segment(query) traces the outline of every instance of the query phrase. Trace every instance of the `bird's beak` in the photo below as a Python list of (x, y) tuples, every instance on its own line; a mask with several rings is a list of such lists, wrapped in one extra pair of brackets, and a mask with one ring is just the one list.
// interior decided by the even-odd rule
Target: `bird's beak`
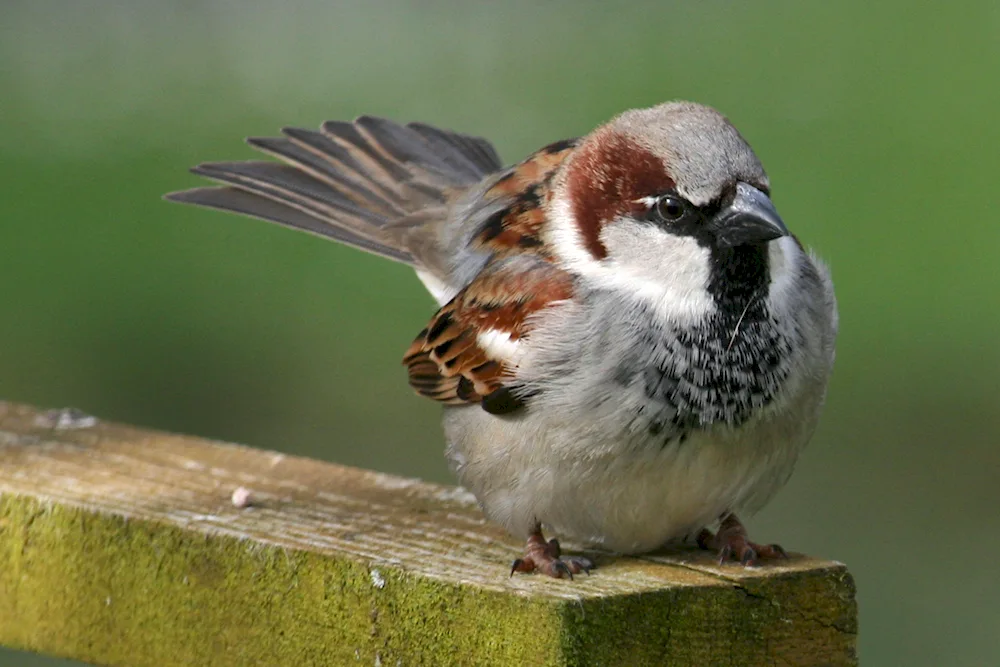
[(731, 247), (749, 244), (758, 244), (789, 235), (789, 232), (770, 199), (764, 192), (746, 183), (738, 182), (734, 199), (715, 216), (711, 224), (716, 234), (718, 244), (723, 247)]

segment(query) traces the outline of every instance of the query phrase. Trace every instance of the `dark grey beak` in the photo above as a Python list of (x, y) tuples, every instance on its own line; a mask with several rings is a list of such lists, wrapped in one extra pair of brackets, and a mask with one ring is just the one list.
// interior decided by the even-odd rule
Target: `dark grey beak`
[(764, 192), (748, 184), (741, 182), (737, 184), (735, 196), (731, 203), (720, 211), (712, 221), (711, 226), (715, 231), (718, 244), (723, 247), (731, 247), (749, 244), (758, 244), (789, 235), (789, 232), (770, 199)]

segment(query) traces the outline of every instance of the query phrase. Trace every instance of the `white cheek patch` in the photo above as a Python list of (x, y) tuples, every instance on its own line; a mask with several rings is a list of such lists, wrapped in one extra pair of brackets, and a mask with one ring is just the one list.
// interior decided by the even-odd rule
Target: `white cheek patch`
[(523, 343), (519, 340), (512, 339), (509, 332), (495, 329), (488, 329), (477, 334), (477, 343), (489, 358), (508, 363), (515, 366), (519, 364), (524, 355)]
[(628, 219), (623, 219), (605, 227), (600, 238), (608, 250), (608, 273), (612, 275), (615, 286), (631, 290), (641, 298), (654, 306), (661, 315), (677, 323), (697, 323), (717, 307), (707, 288), (710, 276), (710, 252), (691, 237), (671, 235), (655, 225), (641, 224)]
[(801, 288), (797, 285), (797, 278), (804, 255), (796, 240), (789, 236), (785, 236), (775, 240), (769, 244), (769, 268), (771, 280), (769, 290), (769, 302), (780, 307), (789, 302), (792, 294)]
[(652, 225), (641, 224), (625, 219), (618, 220), (602, 229), (601, 240), (609, 252), (605, 260), (595, 259), (584, 246), (578, 227), (565, 198), (556, 198), (550, 205), (550, 241), (558, 257), (569, 270), (589, 280), (596, 287), (619, 291), (638, 299), (650, 306), (663, 318), (681, 324), (696, 324), (715, 309), (715, 302), (707, 290), (710, 269), (709, 252), (692, 238), (671, 235)]

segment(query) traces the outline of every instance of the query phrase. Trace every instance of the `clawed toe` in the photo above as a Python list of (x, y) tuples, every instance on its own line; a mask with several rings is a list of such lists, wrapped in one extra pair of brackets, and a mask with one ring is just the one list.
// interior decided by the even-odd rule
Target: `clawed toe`
[(528, 573), (539, 571), (554, 578), (567, 578), (572, 580), (575, 574), (582, 572), (589, 574), (594, 565), (591, 560), (581, 557), (562, 557), (559, 542), (554, 538), (546, 542), (539, 530), (530, 535), (526, 545), (524, 557), (516, 559), (512, 565), (510, 576), (517, 572)]
[(704, 528), (697, 536), (697, 543), (703, 549), (709, 550), (718, 549), (718, 565), (724, 565), (729, 561), (734, 559), (739, 561), (743, 566), (749, 567), (757, 565), (761, 560), (788, 559), (788, 553), (778, 544), (760, 545), (749, 540), (745, 528), (734, 515), (730, 514), (724, 518), (716, 534)]
[(573, 573), (567, 563), (559, 559), (555, 559), (549, 563), (546, 569), (548, 575), (557, 578), (563, 578), (564, 576), (572, 580), (573, 578)]
[(787, 552), (779, 544), (761, 545), (757, 545), (751, 542), (750, 544), (755, 548), (759, 557), (765, 559), (788, 559), (789, 557)]
[(557, 578), (567, 577), (572, 580), (574, 575), (583, 572), (589, 575), (590, 571), (593, 567), (593, 563), (588, 559), (580, 557), (567, 557), (553, 560), (549, 567), (550, 571), (546, 573)]

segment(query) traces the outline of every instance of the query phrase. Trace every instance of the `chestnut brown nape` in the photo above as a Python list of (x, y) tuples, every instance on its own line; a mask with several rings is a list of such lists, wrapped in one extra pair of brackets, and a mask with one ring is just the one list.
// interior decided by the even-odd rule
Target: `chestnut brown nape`
[(662, 160), (627, 135), (606, 126), (580, 147), (567, 168), (566, 191), (585, 247), (597, 259), (604, 259), (608, 252), (599, 238), (604, 225), (625, 214), (636, 213), (646, 208), (636, 200), (674, 189), (675, 185)]

